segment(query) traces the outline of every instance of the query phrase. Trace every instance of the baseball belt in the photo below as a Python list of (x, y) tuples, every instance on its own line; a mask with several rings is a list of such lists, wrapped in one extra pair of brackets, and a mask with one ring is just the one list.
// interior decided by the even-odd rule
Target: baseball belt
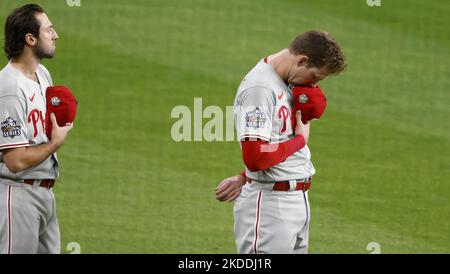
[[(302, 191), (306, 191), (310, 189), (311, 185), (312, 178), (310, 177), (308, 178), (299, 180), (295, 180), (297, 181), (295, 189), (295, 191), (302, 190)], [(281, 181), (279, 182), (275, 182), (273, 186), (272, 190), (277, 191), (289, 191), (291, 187), (291, 183), (288, 181)], [(252, 183), (252, 179), (248, 178), (246, 182), (250, 184)]]
[(55, 184), (55, 180), (51, 179), (42, 179), (44, 180), (37, 179), (27, 179), (23, 181), (25, 182), (23, 183), (30, 185), (34, 185), (35, 180), (36, 181), (40, 181), (39, 186), (51, 189), (54, 185)]

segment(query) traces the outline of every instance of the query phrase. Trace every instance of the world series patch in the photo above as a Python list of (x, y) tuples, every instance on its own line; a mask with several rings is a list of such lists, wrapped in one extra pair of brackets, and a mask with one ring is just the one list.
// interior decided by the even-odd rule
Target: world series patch
[(266, 115), (265, 113), (260, 111), (258, 107), (253, 111), (249, 112), (246, 113), (246, 117), (245, 119), (246, 123), (246, 127), (250, 127), (256, 129), (260, 128), (264, 128), (267, 120)]
[(15, 120), (10, 117), (7, 117), (5, 121), (1, 123), (1, 130), (4, 138), (10, 137), (11, 138), (22, 135), (21, 134), (21, 125)]

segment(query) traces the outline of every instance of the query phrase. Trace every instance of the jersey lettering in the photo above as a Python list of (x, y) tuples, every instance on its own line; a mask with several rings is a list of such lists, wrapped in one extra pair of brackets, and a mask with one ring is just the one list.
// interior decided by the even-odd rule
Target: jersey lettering
[(30, 113), (28, 117), (28, 123), (32, 123), (33, 124), (34, 132), (33, 137), (36, 138), (38, 134), (38, 130), (37, 125), (40, 120), (43, 129), (45, 129), (45, 120), (43, 117), (42, 111), (41, 111), (37, 109), (33, 109)]
[(278, 117), (279, 119), (283, 119), (283, 125), (280, 133), (285, 133), (287, 129), (287, 121), (290, 115), (290, 113), (289, 109), (285, 106), (283, 106), (285, 105), (281, 106), (278, 112)]

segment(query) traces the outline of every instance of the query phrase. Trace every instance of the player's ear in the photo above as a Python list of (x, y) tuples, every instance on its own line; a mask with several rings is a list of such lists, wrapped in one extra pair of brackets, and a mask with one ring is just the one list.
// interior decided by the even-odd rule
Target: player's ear
[(302, 66), (306, 66), (308, 62), (309, 58), (305, 55), (301, 55), (301, 54), (297, 56), (297, 64), (299, 67)]
[(37, 42), (37, 38), (32, 34), (31, 33), (27, 33), (25, 36), (25, 42), (30, 46), (35, 46)]

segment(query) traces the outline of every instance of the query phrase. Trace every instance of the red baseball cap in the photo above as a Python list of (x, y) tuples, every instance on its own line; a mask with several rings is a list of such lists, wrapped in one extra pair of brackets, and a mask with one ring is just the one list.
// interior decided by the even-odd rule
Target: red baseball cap
[(51, 138), (52, 124), (50, 117), (50, 113), (54, 113), (57, 122), (59, 126), (64, 126), (68, 123), (72, 123), (75, 119), (77, 111), (77, 101), (73, 94), (67, 87), (63, 86), (49, 86), (46, 91), (46, 130), (46, 134), (50, 141)]
[(302, 118), (302, 122), (305, 124), (313, 119), (319, 119), (323, 114), (326, 108), (326, 98), (320, 87), (299, 86), (295, 86), (292, 90), (293, 95), (295, 99), (292, 112), (292, 119), (294, 128), (295, 126), (295, 113), (297, 110), (301, 110)]

